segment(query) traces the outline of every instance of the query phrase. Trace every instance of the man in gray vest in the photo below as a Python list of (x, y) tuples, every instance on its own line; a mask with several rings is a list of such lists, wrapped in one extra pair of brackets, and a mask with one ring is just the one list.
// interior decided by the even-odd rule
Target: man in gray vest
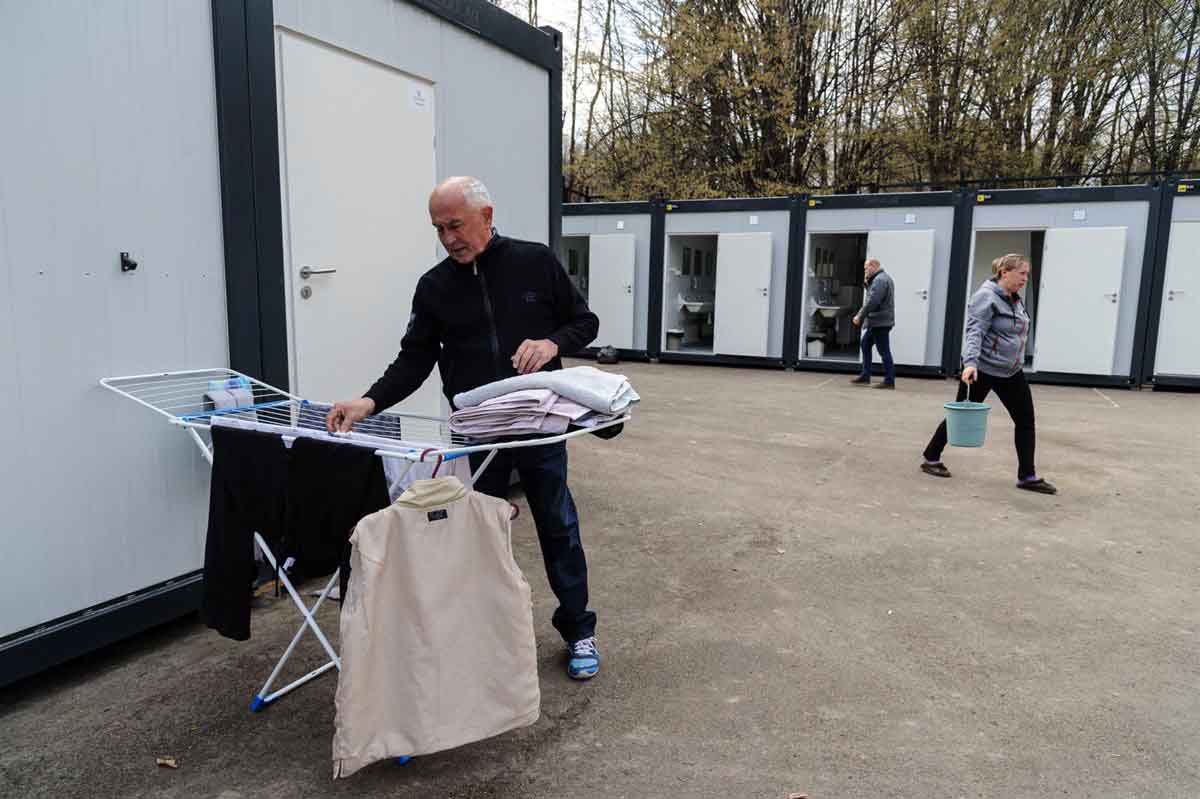
[(895, 370), (890, 344), (890, 334), (895, 322), (895, 293), (893, 280), (882, 268), (879, 260), (872, 258), (865, 261), (864, 267), (866, 287), (866, 293), (863, 305), (853, 319), (854, 325), (863, 327), (861, 342), (862, 370), (859, 376), (849, 382), (856, 385), (868, 385), (871, 381), (873, 347), (879, 350), (885, 372), (884, 381), (875, 388), (895, 389)]

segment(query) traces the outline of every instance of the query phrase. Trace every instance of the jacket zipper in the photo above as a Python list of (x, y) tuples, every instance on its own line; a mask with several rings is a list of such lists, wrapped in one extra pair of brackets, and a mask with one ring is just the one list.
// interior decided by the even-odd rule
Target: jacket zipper
[(498, 335), (492, 306), (485, 277), (478, 267), (478, 262), (473, 261), (473, 270), (478, 279), (482, 293), (485, 315), (488, 322), (493, 369), (495, 378), (499, 379), (500, 371), (498, 367), (499, 351)]
[(1021, 304), (1018, 302), (1013, 305), (1014, 317), (1017, 327), (1017, 334), (1020, 345), (1018, 348), (1016, 357), (1012, 366), (1018, 369), (1022, 367), (1023, 363), (1025, 343), (1024, 335), (1026, 330), (1025, 321), (1016, 313)]

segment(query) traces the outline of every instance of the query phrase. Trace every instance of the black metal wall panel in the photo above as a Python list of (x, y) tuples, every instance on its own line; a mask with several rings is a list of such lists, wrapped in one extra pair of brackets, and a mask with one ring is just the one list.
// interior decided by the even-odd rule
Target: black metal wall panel
[(790, 198), (786, 197), (773, 197), (769, 198), (739, 198), (700, 200), (666, 200), (665, 211), (670, 212), (687, 213), (760, 211), (787, 210), (789, 206)]
[(202, 596), (202, 579), (198, 573), (184, 576), (168, 584), (150, 587), (133, 597), (93, 608), (73, 618), (60, 620), (44, 625), (45, 629), (32, 634), (17, 637), (0, 645), (0, 688), (106, 646), (158, 625), (174, 620), (199, 609)]
[(845, 195), (808, 196), (806, 204), (809, 209), (847, 209), (932, 207), (954, 205), (957, 197), (956, 192), (920, 192), (885, 194)]
[[(1135, 386), (1145, 382), (1145, 361), (1147, 352), (1149, 321), (1152, 314), (1157, 320), (1157, 314), (1150, 313), (1155, 307), (1152, 303), (1153, 288), (1157, 271), (1158, 240), (1161, 233), (1161, 227), (1164, 186), (1160, 184), (1154, 192), (1150, 202), (1149, 219), (1143, 253), (1137, 315), (1130, 369), (1130, 380)], [(1161, 281), (1158, 291), (1161, 295)]]
[(789, 234), (787, 246), (788, 255), (782, 355), (785, 366), (792, 367), (799, 361), (803, 306), (803, 277), (805, 226), (807, 209), (806, 198), (800, 194), (789, 198)]
[(597, 202), (595, 203), (571, 203), (562, 205), (562, 215), (567, 217), (576, 216), (651, 214), (655, 206), (654, 202)]
[(259, 306), (258, 251), (254, 199), (255, 195), (247, 53), (245, 4), (239, 0), (216, 0), (212, 5), (219, 150), (230, 362), (232, 369), (256, 376), (263, 375)]
[(246, 38), (254, 192), (253, 213), (255, 222), (258, 275), (258, 307), (262, 360), (261, 374), (256, 376), (273, 385), (289, 387), (289, 361), (283, 243), (282, 198), (281, 194), (274, 38), (274, 20), (271, 0), (246, 0)]
[(542, 47), (542, 57), (550, 63), (544, 64), (549, 72), (549, 112), (548, 116), (549, 166), (548, 170), (549, 188), (548, 195), (549, 209), (548, 244), (552, 251), (557, 252), (561, 235), (562, 201), (562, 73), (562, 37), (560, 32), (551, 27), (544, 27), (540, 30), (551, 40), (550, 54)]
[(1114, 202), (1123, 201), (1149, 201), (1157, 189), (1151, 185), (1131, 185), (1126, 186), (1062, 187), (1038, 189), (1005, 189), (972, 191), (976, 204), (998, 205), (1003, 204), (1078, 203)]
[(965, 295), (971, 270), (970, 258), (973, 223), (973, 211), (976, 198), (973, 193), (957, 192), (956, 197), (955, 225), (952, 242), (951, 265), (947, 292), (946, 315), (943, 343), (942, 371), (947, 375), (957, 375), (960, 363), (963, 332), (966, 308), (962, 299)]
[(658, 358), (662, 351), (662, 343), (665, 237), (665, 202), (661, 200), (652, 201), (650, 244), (648, 308), (647, 354), (652, 358)]

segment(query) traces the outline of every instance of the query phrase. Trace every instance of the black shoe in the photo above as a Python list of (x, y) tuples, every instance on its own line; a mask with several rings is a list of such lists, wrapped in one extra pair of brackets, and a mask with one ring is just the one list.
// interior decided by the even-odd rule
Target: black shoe
[(850, 380), (849, 383), (853, 385), (867, 385), (871, 382), (869, 377), (864, 377), (860, 375), (860, 376)]
[(945, 478), (949, 478), (952, 476), (950, 470), (940, 461), (936, 463), (923, 462), (920, 466), (921, 470), (926, 473), (933, 476)]
[(1042, 479), (1039, 478), (1035, 480), (1022, 480), (1017, 483), (1017, 487), (1020, 489), (1051, 495), (1057, 494), (1057, 490), (1054, 485)]
[(895, 390), (895, 383), (884, 382), (873, 387), (876, 389)]

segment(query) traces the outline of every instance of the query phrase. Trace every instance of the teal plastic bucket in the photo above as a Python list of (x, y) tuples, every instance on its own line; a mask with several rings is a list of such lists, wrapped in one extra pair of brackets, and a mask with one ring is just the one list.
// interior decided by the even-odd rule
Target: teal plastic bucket
[(982, 447), (985, 443), (989, 405), (982, 403), (964, 401), (962, 402), (948, 402), (944, 404), (946, 415), (948, 442), (951, 446), (962, 447)]

